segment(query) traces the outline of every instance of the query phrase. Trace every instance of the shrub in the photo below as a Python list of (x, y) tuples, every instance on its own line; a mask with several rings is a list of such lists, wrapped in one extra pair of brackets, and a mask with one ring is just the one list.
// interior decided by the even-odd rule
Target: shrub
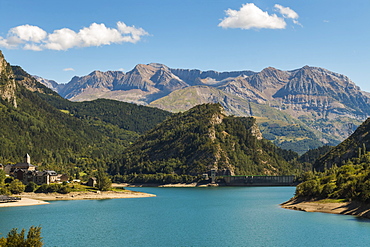
[(16, 179), (12, 181), (9, 186), (9, 189), (12, 194), (20, 194), (20, 193), (24, 192), (25, 188), (25, 186), (22, 182), (17, 179)]
[(37, 184), (33, 182), (30, 182), (27, 186), (26, 184), (25, 191), (26, 192), (34, 192), (36, 190), (37, 186)]

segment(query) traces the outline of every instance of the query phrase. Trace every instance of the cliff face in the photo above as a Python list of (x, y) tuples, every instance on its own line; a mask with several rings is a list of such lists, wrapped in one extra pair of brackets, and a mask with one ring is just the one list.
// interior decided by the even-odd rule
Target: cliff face
[(282, 104), (298, 109), (298, 111), (312, 111), (323, 114), (325, 116), (339, 115), (354, 116), (360, 119), (366, 118), (370, 113), (369, 105), (370, 101), (370, 98), (355, 85), (348, 77), (319, 68), (305, 66), (301, 69), (292, 72), (291, 79), (279, 90), (275, 93), (273, 97), (281, 100)]
[(16, 92), (16, 84), (13, 72), (12, 71), (11, 67), (6, 61), (1, 51), (0, 52), (0, 98), (10, 103), (15, 107), (17, 107)]

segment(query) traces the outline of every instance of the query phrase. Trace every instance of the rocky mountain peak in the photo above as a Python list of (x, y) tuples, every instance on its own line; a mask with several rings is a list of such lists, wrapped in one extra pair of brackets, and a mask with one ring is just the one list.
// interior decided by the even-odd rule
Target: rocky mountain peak
[[(270, 67), (265, 68), (261, 72), (245, 71), (218, 72), (213, 70), (203, 71), (196, 69), (173, 69), (159, 63), (151, 63), (149, 64), (139, 64), (130, 71), (126, 73), (114, 71), (102, 72), (96, 71), (85, 77), (74, 77), (59, 93), (66, 98), (74, 100), (89, 100), (99, 98), (106, 98), (141, 104), (148, 104), (166, 110), (177, 112), (186, 110), (198, 104), (219, 102), (231, 114), (238, 116), (254, 116), (265, 117), (273, 119), (278, 118), (287, 119), (280, 114), (287, 114), (298, 121), (302, 121), (314, 131), (322, 143), (330, 143), (334, 140), (344, 140), (348, 135), (348, 123), (358, 124), (370, 115), (370, 94), (362, 91), (346, 76), (319, 67), (305, 66), (295, 70), (285, 71)], [(258, 105), (259, 110), (251, 108), (251, 103)], [(320, 136), (321, 132), (330, 135), (324, 137)]]
[(80, 77), (76, 77), (78, 76), (73, 77), (71, 81), (58, 92), (61, 95), (66, 98), (72, 98), (86, 90), (87, 88), (100, 89), (109, 90), (113, 90), (113, 83), (117, 80), (121, 79), (125, 74), (120, 71), (110, 71), (104, 72), (98, 71), (94, 71), (86, 76)]
[(137, 74), (141, 76), (144, 79), (148, 79), (159, 69), (155, 67), (154, 67), (149, 64), (150, 65), (141, 64), (137, 64), (134, 69), (128, 73), (135, 74)]
[(251, 85), (260, 91), (260, 92), (265, 91), (269, 89), (275, 89), (274, 91), (287, 83), (290, 75), (288, 72), (286, 72), (276, 69), (272, 67), (269, 67), (264, 69), (260, 72), (251, 76), (247, 79)]
[(50, 80), (34, 75), (32, 76), (39, 82), (45, 86), (57, 92), (60, 89), (57, 89), (61, 86), (62, 88), (64, 84), (59, 85), (56, 81), (52, 80)]
[(151, 63), (148, 65), (154, 68), (161, 69), (169, 70), (169, 68), (165, 65), (158, 63)]

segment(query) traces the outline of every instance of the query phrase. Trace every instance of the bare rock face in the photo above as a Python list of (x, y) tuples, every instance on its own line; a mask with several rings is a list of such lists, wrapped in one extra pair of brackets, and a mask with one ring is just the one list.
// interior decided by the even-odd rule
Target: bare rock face
[(60, 95), (68, 99), (70, 99), (78, 95), (83, 92), (87, 89), (90, 88), (103, 89), (112, 90), (114, 81), (118, 80), (124, 76), (124, 73), (119, 71), (111, 71), (105, 72), (95, 71), (86, 76), (80, 77), (74, 76), (72, 80), (59, 91), (58, 92)]
[(159, 64), (153, 63), (148, 65), (137, 65), (132, 71), (128, 72), (122, 80), (118, 81), (115, 85), (115, 90), (125, 90), (138, 89), (155, 93), (161, 91), (168, 94), (170, 92), (183, 88), (190, 86), (175, 75), (171, 73), (170, 69), (166, 66)]
[(11, 67), (6, 61), (1, 51), (0, 52), (0, 96), (3, 100), (7, 101), (13, 105), (15, 107), (17, 107), (16, 94), (16, 84), (13, 73)]
[(33, 77), (39, 82), (45, 86), (57, 92), (59, 89), (57, 88), (62, 88), (64, 84), (59, 84), (55, 81), (54, 80), (50, 80), (34, 75)]
[(263, 136), (257, 124), (255, 123), (254, 122), (253, 127), (252, 125), (250, 132), (251, 130), (251, 134), (257, 138), (257, 140), (262, 140), (263, 138)]
[(273, 97), (281, 100), (282, 104), (298, 109), (301, 111), (313, 111), (318, 112), (324, 115), (332, 114), (350, 116), (355, 116), (360, 119), (365, 119), (370, 113), (369, 105), (370, 99), (366, 94), (347, 77), (321, 68), (311, 67), (306, 66), (301, 69), (292, 72), (292, 75), (289, 81), (279, 90), (275, 93)]

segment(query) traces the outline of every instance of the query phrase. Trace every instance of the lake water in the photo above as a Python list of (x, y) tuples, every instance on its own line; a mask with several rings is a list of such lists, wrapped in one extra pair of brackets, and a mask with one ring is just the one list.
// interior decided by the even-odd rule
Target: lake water
[(134, 190), (157, 194), (152, 198), (70, 201), (54, 201), (47, 205), (23, 207), (0, 208), (0, 232), (6, 234), (12, 228), (24, 228), (28, 230), (31, 225), (42, 226), (42, 234), (45, 246), (97, 246), (101, 247), (112, 246), (263, 246), (370, 246), (370, 220), (365, 220), (350, 216), (294, 211), (280, 208), (279, 204), (293, 196), (295, 187), (221, 187), (217, 188), (134, 188)]

